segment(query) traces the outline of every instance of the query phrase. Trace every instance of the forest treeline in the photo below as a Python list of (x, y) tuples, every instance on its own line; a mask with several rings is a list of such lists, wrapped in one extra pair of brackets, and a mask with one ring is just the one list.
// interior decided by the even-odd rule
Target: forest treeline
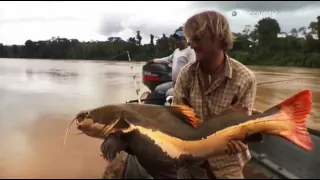
[[(320, 68), (320, 41), (318, 37), (320, 37), (320, 16), (317, 16), (314, 22), (310, 22), (309, 27), (300, 27), (294, 28), (288, 33), (282, 32), (279, 24), (276, 19), (268, 18), (261, 19), (256, 25), (246, 25), (244, 29), (241, 33), (234, 33), (235, 39), (233, 49), (227, 54), (247, 65), (293, 66), (304, 67), (315, 67)], [(24, 45), (18, 45), (6, 46), (0, 43), (0, 58), (28, 58), (51, 59), (78, 59), (101, 60), (111, 60), (111, 57), (117, 56), (112, 60), (128, 60), (127, 54), (117, 55), (129, 50), (132, 60), (137, 61), (145, 61), (151, 58), (159, 57), (163, 57), (171, 54), (173, 50), (172, 35), (168, 35), (164, 34), (160, 37), (156, 37), (150, 33), (150, 42), (147, 44), (141, 44), (142, 38), (138, 30), (137, 35), (124, 41), (121, 37), (110, 37), (105, 41), (97, 41), (81, 42), (76, 39), (70, 39), (57, 37), (44, 41), (37, 41), (27, 40)]]

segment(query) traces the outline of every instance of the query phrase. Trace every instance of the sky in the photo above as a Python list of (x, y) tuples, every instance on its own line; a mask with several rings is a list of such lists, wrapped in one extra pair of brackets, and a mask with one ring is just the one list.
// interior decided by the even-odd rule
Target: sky
[(58, 37), (73, 38), (83, 41), (107, 40), (109, 36), (119, 36), (126, 40), (130, 37), (135, 37), (137, 30), (141, 32), (143, 44), (150, 42), (150, 34), (154, 34), (156, 37), (162, 36), (163, 33), (168, 35), (172, 33), (187, 20), (187, 18), (198, 12), (209, 10), (215, 10), (225, 15), (229, 21), (232, 32), (239, 32), (243, 30), (246, 24), (254, 26), (261, 18), (270, 17), (277, 19), (283, 32), (289, 32), (293, 28), (307, 27), (311, 21), (315, 21), (320, 14), (320, 1), (153, 1), (146, 2), (138, 1), (131, 2), (125, 1), (103, 1), (105, 2), (93, 1), (72, 2), (70, 1), (46, 1), (10, 2), (0, 1), (0, 42), (6, 45), (19, 44), (24, 44), (29, 39), (34, 41), (51, 39), (53, 37)]

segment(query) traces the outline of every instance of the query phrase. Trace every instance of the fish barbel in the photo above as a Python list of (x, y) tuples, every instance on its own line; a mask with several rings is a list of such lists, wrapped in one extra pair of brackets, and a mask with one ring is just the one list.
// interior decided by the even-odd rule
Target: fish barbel
[(203, 121), (197, 118), (192, 108), (178, 105), (174, 106), (163, 106), (140, 104), (127, 104), (109, 105), (86, 111), (81, 112), (77, 115), (76, 120), (79, 130), (91, 137), (104, 139), (116, 132), (120, 132), (126, 135), (131, 142), (128, 142), (138, 158), (150, 159), (154, 164), (160, 163), (163, 158), (169, 160), (178, 162), (179, 166), (188, 160), (204, 160), (213, 156), (225, 154), (225, 151), (230, 140), (243, 140), (248, 137), (260, 134), (273, 135), (281, 137), (308, 151), (313, 150), (313, 145), (309, 134), (306, 127), (306, 120), (311, 111), (312, 101), (312, 94), (310, 90), (304, 90), (294, 95), (264, 112), (256, 115), (248, 116), (242, 108), (229, 109), (209, 120)]

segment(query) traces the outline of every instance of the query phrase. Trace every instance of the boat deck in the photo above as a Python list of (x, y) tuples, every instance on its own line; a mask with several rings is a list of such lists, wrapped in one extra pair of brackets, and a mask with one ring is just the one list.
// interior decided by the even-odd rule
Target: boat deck
[(264, 136), (264, 143), (258, 144), (251, 144), (250, 147), (252, 158), (248, 166), (245, 170), (248, 178), (252, 176), (258, 174), (254, 171), (262, 172), (268, 179), (278, 178), (283, 179), (317, 179), (320, 177), (320, 173), (319, 169), (320, 165), (320, 132), (315, 130), (309, 129), (314, 148), (315, 149), (311, 152), (306, 151), (290, 142), (281, 138), (273, 136)]

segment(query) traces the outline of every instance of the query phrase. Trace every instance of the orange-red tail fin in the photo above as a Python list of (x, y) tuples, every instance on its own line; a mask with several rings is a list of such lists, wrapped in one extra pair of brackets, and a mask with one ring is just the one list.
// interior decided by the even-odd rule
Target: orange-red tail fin
[(294, 95), (288, 99), (279, 104), (280, 108), (280, 112), (281, 112), (287, 115), (292, 123), (293, 127), (293, 133), (288, 135), (289, 134), (282, 133), (281, 136), (301, 147), (309, 151), (313, 150), (313, 146), (310, 135), (308, 131), (306, 126), (306, 122), (307, 118), (311, 111), (312, 103), (312, 92), (309, 90), (304, 90)]

